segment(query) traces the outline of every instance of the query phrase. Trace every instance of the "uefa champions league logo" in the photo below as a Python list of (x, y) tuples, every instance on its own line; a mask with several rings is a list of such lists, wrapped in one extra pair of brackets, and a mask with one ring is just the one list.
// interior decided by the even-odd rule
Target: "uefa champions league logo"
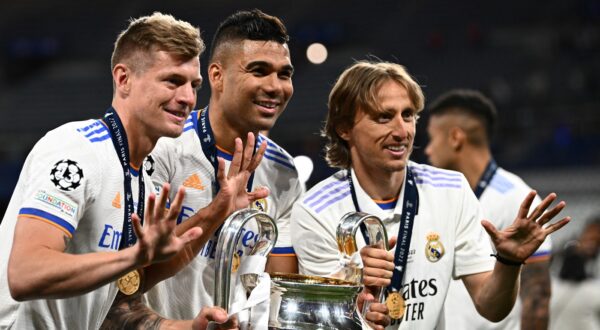
[(83, 172), (77, 162), (70, 160), (65, 159), (60, 161), (55, 164), (51, 170), (50, 174), (50, 178), (53, 184), (58, 188), (65, 191), (71, 191), (79, 187), (84, 177)]

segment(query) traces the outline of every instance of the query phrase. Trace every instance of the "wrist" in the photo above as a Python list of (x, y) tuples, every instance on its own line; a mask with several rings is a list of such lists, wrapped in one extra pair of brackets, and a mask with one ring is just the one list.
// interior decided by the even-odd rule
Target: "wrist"
[(526, 262), (522, 261), (516, 261), (505, 258), (498, 253), (497, 253), (489, 255), (495, 257), (497, 261), (505, 265), (509, 266), (513, 266), (517, 267), (522, 265)]

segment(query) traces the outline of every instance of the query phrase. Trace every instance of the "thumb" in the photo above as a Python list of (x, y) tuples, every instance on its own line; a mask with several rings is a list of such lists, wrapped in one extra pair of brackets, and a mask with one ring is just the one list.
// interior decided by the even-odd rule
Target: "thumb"
[(199, 227), (193, 227), (185, 232), (184, 234), (180, 236), (180, 239), (184, 242), (182, 243), (186, 244), (201, 237), (203, 233), (203, 230)]
[(492, 240), (492, 241), (496, 241), (498, 237), (498, 232), (494, 225), (491, 222), (486, 220), (482, 220), (481, 223), (485, 230), (488, 234)]
[(203, 307), (201, 311), (194, 321), (193, 330), (204, 330), (208, 329), (209, 322), (222, 323), (226, 322), (228, 318), (226, 312), (222, 308), (216, 307)]
[(397, 242), (397, 236), (393, 236), (389, 239), (388, 243), (389, 247), (390, 250), (394, 248)]
[(269, 188), (262, 186), (264, 187), (259, 187), (248, 193), (248, 198), (249, 198), (251, 202), (258, 200), (262, 198), (265, 198), (269, 196), (270, 192)]

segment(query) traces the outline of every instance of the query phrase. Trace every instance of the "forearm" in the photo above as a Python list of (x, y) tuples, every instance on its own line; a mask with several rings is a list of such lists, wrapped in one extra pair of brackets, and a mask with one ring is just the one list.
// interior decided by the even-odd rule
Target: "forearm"
[(493, 271), (484, 278), (477, 293), (473, 299), (476, 307), (480, 315), (493, 322), (498, 322), (505, 318), (510, 312), (515, 303), (519, 288), (518, 282), (520, 266), (511, 266), (505, 265), (496, 261)]
[(8, 268), (8, 276), (11, 293), (16, 300), (49, 299), (65, 298), (87, 293), (117, 279), (128, 272), (137, 268), (134, 252), (131, 248), (116, 252), (100, 252), (76, 255), (43, 248), (30, 251), (16, 247), (11, 256)]
[[(142, 330), (149, 329), (191, 329), (192, 321), (183, 321), (167, 320), (147, 306), (142, 303), (142, 290), (139, 291), (129, 296), (123, 294), (119, 292), (114, 301), (100, 329), (103, 330), (138, 329)], [(141, 286), (146, 287), (145, 277), (142, 272)]]
[(523, 266), (521, 277), (520, 297), (522, 302), (521, 325), (521, 329), (547, 329), (549, 320), (549, 306), (551, 291), (549, 269), (549, 261), (541, 261)]

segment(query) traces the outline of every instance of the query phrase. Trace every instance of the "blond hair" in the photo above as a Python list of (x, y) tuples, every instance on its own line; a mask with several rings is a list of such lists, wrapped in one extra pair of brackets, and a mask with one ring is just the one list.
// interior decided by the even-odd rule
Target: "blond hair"
[(156, 12), (149, 16), (145, 16), (135, 19), (131, 19), (128, 28), (120, 33), (116, 40), (113, 53), (111, 59), (111, 70), (119, 63), (126, 63), (134, 72), (138, 73), (146, 69), (152, 62), (152, 51), (159, 50), (165, 51), (184, 60), (188, 60), (199, 56), (205, 50), (205, 45), (201, 37), (199, 29), (187, 22), (175, 19), (173, 16)]
[(421, 88), (409, 74), (403, 66), (395, 63), (387, 62), (358, 61), (343, 72), (338, 79), (329, 95), (328, 108), (328, 113), (325, 125), (321, 132), (322, 136), (326, 137), (328, 141), (325, 147), (326, 160), (331, 167), (349, 168), (351, 164), (350, 152), (347, 143), (337, 133), (339, 129), (352, 128), (358, 110), (371, 114), (383, 112), (376, 100), (378, 90), (387, 81), (394, 81), (402, 85), (407, 91), (410, 99), (417, 113), (423, 110), (424, 104), (424, 96)]

